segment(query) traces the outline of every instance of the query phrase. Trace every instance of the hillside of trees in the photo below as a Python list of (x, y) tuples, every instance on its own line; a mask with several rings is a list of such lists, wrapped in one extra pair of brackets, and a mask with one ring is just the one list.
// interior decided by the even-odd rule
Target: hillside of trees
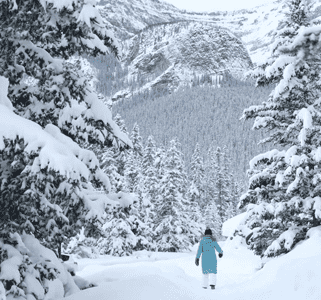
[(231, 160), (232, 168), (238, 179), (246, 184), (247, 180), (246, 171), (249, 166), (249, 160), (254, 156), (264, 151), (266, 146), (258, 145), (259, 141), (262, 137), (262, 133), (251, 131), (252, 123), (240, 121), (244, 108), (260, 103), (267, 98), (271, 91), (271, 87), (256, 88), (252, 82), (241, 82), (226, 75), (218, 88), (211, 86), (203, 79), (196, 79), (192, 86), (183, 88), (172, 94), (146, 94), (136, 95), (128, 99), (120, 100), (113, 105), (113, 115), (120, 114), (130, 129), (138, 119), (143, 139), (153, 134), (157, 145), (166, 145), (170, 140), (177, 138), (182, 145), (182, 150), (186, 161), (189, 162), (196, 144), (199, 143), (203, 158), (211, 147), (220, 147), (227, 146)]

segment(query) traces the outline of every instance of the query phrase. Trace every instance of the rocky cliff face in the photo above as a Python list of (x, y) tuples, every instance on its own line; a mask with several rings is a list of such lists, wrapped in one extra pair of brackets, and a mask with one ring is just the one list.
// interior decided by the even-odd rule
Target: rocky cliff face
[[(98, 3), (98, 7), (105, 19), (108, 26), (115, 31), (116, 35), (123, 40), (131, 38), (141, 30), (151, 25), (182, 20), (211, 22), (218, 26), (230, 29), (236, 36), (240, 37), (248, 51), (253, 62), (260, 62), (268, 53), (268, 47), (274, 41), (273, 31), (279, 26), (279, 21), (283, 18), (287, 8), (283, 0), (271, 0), (269, 3), (260, 5), (252, 9), (246, 9), (229, 12), (224, 12), (220, 11), (204, 13), (187, 12), (179, 9), (165, 1), (159, 0), (103, 0)], [(321, 0), (315, 0), (311, 18), (317, 18), (321, 16)]]
[(189, 14), (164, 1), (158, 0), (102, 0), (98, 2), (98, 7), (108, 26), (113, 29), (117, 36), (123, 40), (132, 37), (141, 30), (151, 25), (182, 20), (196, 20), (211, 21), (212, 16), (205, 14), (191, 13)]
[[(199, 13), (187, 12), (161, 0), (101, 0), (98, 6), (107, 24), (123, 42), (122, 66), (128, 66), (129, 78), (141, 74), (150, 79), (141, 89), (134, 91), (124, 90), (117, 93), (112, 99), (116, 99), (149, 88), (166, 88), (171, 91), (175, 89), (182, 84), (190, 82), (192, 76), (211, 76), (214, 81), (220, 70), (227, 69), (233, 76), (237, 76), (243, 71), (251, 67), (251, 61), (259, 64), (269, 53), (269, 46), (273, 43), (275, 36), (274, 32), (287, 10), (287, 6), (280, 0), (272, 1), (267, 4), (261, 5), (249, 10), (242, 10), (231, 12), (219, 12)], [(314, 5), (314, 9), (311, 18), (318, 18), (321, 14), (321, 0), (317, 0)]]
[[(221, 74), (227, 71), (237, 77), (253, 65), (247, 51), (240, 40), (231, 32), (224, 28), (219, 27), (212, 23), (196, 22), (185, 22), (176, 23), (151, 26), (143, 30), (132, 38), (123, 42), (123, 62), (128, 68), (128, 73), (129, 77), (134, 77), (139, 74), (153, 79), (140, 88), (140, 92), (148, 88), (166, 89), (172, 91), (176, 89), (181, 85), (190, 84), (193, 78), (206, 75), (215, 84)], [(129, 91), (123, 91), (114, 96), (114, 101), (119, 97), (127, 96)]]

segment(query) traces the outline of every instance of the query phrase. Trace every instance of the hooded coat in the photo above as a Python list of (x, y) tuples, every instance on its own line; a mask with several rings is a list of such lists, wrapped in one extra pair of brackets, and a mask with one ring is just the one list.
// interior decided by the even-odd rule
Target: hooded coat
[(202, 270), (203, 274), (205, 274), (212, 273), (217, 274), (217, 261), (216, 254), (215, 250), (223, 254), (222, 250), (215, 239), (210, 235), (206, 235), (201, 239), (196, 257), (197, 258), (199, 259), (202, 254)]

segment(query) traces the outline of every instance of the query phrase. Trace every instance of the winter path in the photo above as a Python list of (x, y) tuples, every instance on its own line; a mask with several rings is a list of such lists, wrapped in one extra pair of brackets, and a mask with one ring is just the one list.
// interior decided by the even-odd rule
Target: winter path
[(285, 255), (269, 260), (262, 269), (258, 269), (261, 260), (235, 239), (231, 241), (219, 242), (224, 252), (223, 258), (218, 260), (218, 277), (216, 290), (205, 290), (201, 288), (201, 267), (196, 267), (194, 263), (198, 244), (188, 253), (153, 253), (141, 251), (129, 257), (120, 257), (105, 256), (98, 259), (78, 259), (79, 268), (78, 275), (98, 285), (99, 286), (79, 292), (63, 299), (70, 300), (103, 300), (107, 299), (118, 300), (205, 300), (209, 299), (240, 300), (282, 300), (286, 299), (297, 300), (321, 300), (321, 287), (319, 283), (321, 276), (321, 226), (309, 230), (308, 239), (297, 244), (291, 252)]
[[(224, 256), (218, 259), (218, 272), (216, 290), (204, 290), (201, 286), (202, 273), (201, 266), (197, 267), (194, 263), (198, 245), (194, 246), (191, 252), (179, 253), (159, 253), (143, 251), (135, 252), (131, 257), (115, 257), (107, 255), (97, 259), (78, 259), (78, 275), (99, 286), (76, 293), (64, 299), (69, 300), (104, 300), (108, 299), (117, 300), (205, 300), (209, 299), (232, 300), (282, 300), (286, 299), (297, 300), (321, 300), (321, 287), (319, 283), (321, 276), (321, 226), (309, 230), (308, 239), (298, 243), (290, 253), (271, 259), (261, 269), (261, 261), (259, 257), (254, 255), (252, 251), (248, 250), (243, 239), (239, 237), (219, 243), (224, 252)], [(234, 217), (223, 224), (223, 231), (225, 236), (230, 236), (245, 214)]]
[(201, 284), (202, 275), (201, 270), (201, 266), (197, 267), (194, 262), (198, 245), (195, 245), (192, 252), (188, 253), (158, 253), (138, 252), (135, 256), (118, 258), (109, 256), (95, 260), (87, 259), (78, 260), (79, 268), (78, 275), (94, 283), (98, 284), (98, 287), (86, 290), (71, 296), (65, 299), (71, 300), (94, 299), (100, 300), (107, 299), (128, 299), (132, 300), (157, 299), (173, 299), (178, 300), (182, 299), (186, 300), (193, 299), (213, 299), (214, 294), (218, 297), (224, 296), (224, 300), (231, 293), (235, 294), (236, 290), (242, 291), (243, 284), (241, 283), (251, 279), (260, 261), (253, 253), (244, 247), (230, 251), (224, 251), (225, 241), (219, 243), (224, 252), (223, 258), (218, 260), (218, 271), (217, 288), (215, 291), (202, 289)]

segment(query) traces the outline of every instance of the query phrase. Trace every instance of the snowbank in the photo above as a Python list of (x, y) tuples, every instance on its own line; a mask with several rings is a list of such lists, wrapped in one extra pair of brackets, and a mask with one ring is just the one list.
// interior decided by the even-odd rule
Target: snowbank
[[(242, 225), (246, 218), (247, 212), (244, 212), (230, 219), (223, 223), (222, 230), (222, 235), (227, 237), (226, 244), (225, 242), (225, 247), (229, 252), (233, 249), (238, 249), (242, 247), (246, 247), (246, 243), (245, 238), (251, 231), (247, 226), (243, 225)], [(237, 231), (237, 235), (233, 234)]]
[(254, 274), (248, 283), (235, 285), (233, 288), (224, 288), (220, 294), (225, 300), (244, 299), (250, 300), (259, 299), (270, 299), (277, 300), (286, 299), (297, 300), (302, 299), (317, 300), (321, 299), (321, 287), (320, 283), (321, 273), (321, 226), (308, 230), (309, 239), (302, 241), (290, 252), (279, 257), (267, 260), (263, 268)]
[[(308, 233), (309, 239), (301, 242), (289, 253), (266, 261), (264, 267), (259, 268), (261, 261), (259, 257), (254, 255), (252, 251), (242, 246), (237, 250), (227, 247), (227, 241), (219, 242), (224, 252), (224, 257), (218, 260), (218, 269), (216, 291), (201, 289), (201, 268), (194, 265), (197, 244), (191, 253), (164, 253), (159, 254), (153, 253), (150, 257), (144, 252), (128, 257), (120, 257), (102, 256), (96, 260), (83, 259), (79, 261), (80, 265), (80, 275), (97, 283), (98, 287), (79, 292), (66, 298), (66, 300), (85, 300), (89, 299), (102, 300), (106, 298), (116, 300), (148, 300), (152, 299), (159, 300), (167, 299), (172, 300), (187, 300), (191, 299), (200, 300), (222, 299), (227, 300), (263, 300), (267, 299), (280, 300), (288, 299), (295, 300), (307, 299), (312, 300), (321, 300), (321, 287), (319, 283), (321, 276), (321, 226), (311, 229)], [(225, 229), (233, 223), (237, 226), (237, 219), (241, 219), (240, 215), (226, 222)]]
[(226, 237), (228, 237), (232, 236), (235, 231), (241, 222), (242, 221), (244, 220), (246, 216), (246, 212), (244, 212), (224, 222), (222, 228), (222, 235)]

